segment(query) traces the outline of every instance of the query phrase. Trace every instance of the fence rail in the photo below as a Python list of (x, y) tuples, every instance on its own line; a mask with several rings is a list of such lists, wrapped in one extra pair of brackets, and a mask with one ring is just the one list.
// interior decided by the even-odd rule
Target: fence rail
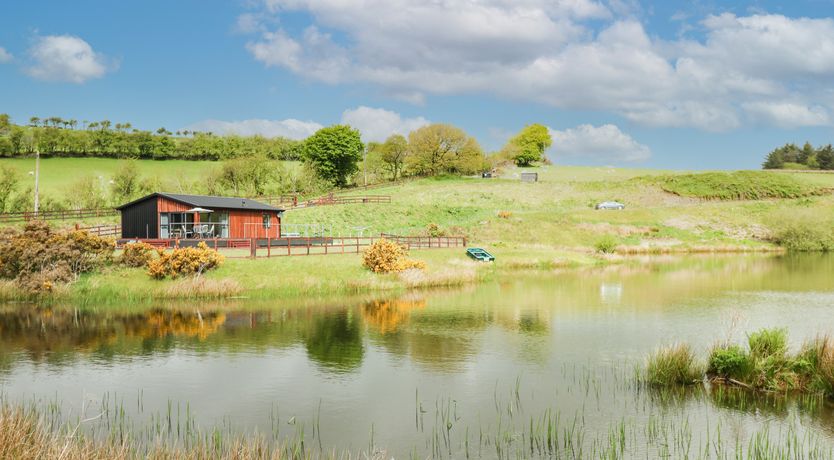
[(273, 205), (283, 206), (289, 209), (307, 208), (307, 207), (331, 205), (350, 204), (354, 204), (359, 203), (363, 204), (372, 203), (392, 203), (391, 196), (383, 195), (350, 196), (346, 197), (331, 194), (324, 196), (306, 200), (302, 200), (296, 195), (284, 195), (273, 197), (262, 197), (255, 199)]
[(99, 208), (97, 209), (57, 210), (53, 211), (40, 211), (36, 213), (33, 211), (10, 213), (0, 213), (0, 223), (22, 222), (36, 219), (43, 220), (58, 220), (79, 219), (95, 217), (107, 217), (115, 215), (119, 212), (113, 208)]
[(94, 235), (102, 237), (121, 237), (121, 225), (108, 225), (90, 226), (84, 227), (76, 224), (75, 229), (77, 230), (86, 231)]
[(427, 237), (385, 235), (362, 237), (295, 237), (244, 239), (145, 239), (119, 240), (117, 246), (121, 247), (131, 242), (141, 241), (160, 248), (193, 247), (203, 242), (213, 249), (224, 252), (227, 257), (239, 258), (348, 254), (361, 253), (376, 241), (383, 239), (394, 241), (411, 249), (454, 248), (466, 246), (466, 238), (461, 236)]

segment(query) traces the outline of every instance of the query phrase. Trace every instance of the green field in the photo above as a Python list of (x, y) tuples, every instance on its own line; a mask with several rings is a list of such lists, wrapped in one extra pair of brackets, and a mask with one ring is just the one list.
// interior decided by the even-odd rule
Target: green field
[[(110, 180), (123, 165), (131, 160), (95, 158), (43, 158), (41, 162), (40, 190), (42, 194), (58, 199), (72, 191), (72, 187), (82, 178), (91, 176), (100, 180), (103, 188), (108, 186)], [(214, 170), (220, 167), (221, 163), (216, 161), (156, 160), (134, 160), (141, 178), (159, 178), (167, 191), (174, 192), (189, 188), (191, 184), (200, 182)], [(0, 162), (0, 166), (10, 166), (20, 172), (21, 186), (34, 185), (34, 179), (32, 173), (35, 168), (35, 158), (2, 158)], [(288, 168), (297, 168), (298, 162), (277, 162)]]

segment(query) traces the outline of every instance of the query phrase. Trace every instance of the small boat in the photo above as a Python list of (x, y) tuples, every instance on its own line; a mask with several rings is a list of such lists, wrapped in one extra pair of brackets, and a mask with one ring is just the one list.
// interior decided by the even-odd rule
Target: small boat
[(495, 260), (495, 257), (485, 250), (481, 248), (467, 248), (467, 255), (473, 259), (485, 262), (491, 262)]

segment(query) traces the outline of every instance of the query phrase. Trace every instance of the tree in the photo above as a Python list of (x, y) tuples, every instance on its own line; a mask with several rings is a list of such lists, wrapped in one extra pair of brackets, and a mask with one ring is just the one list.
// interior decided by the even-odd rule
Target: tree
[(379, 146), (379, 156), (386, 169), (391, 173), (391, 180), (396, 180), (401, 176), (407, 155), (408, 151), (408, 142), (404, 136), (398, 134), (394, 134), (387, 138), (385, 142)]
[(537, 161), (541, 161), (544, 157), (544, 151), (552, 145), (552, 139), (548, 128), (540, 124), (532, 124), (524, 127), (517, 135), (510, 139), (505, 149), (508, 158), (513, 160), (519, 166), (528, 166)]
[(0, 170), (0, 212), (6, 212), (10, 204), (11, 197), (19, 182), (17, 173), (11, 166), (3, 166)]
[(138, 195), (140, 179), (137, 166), (134, 161), (126, 161), (113, 177), (111, 187), (113, 198), (117, 204), (125, 203)]
[(2, 113), (0, 116), (0, 135), (5, 134), (10, 131), (12, 125), (10, 117), (8, 114)]
[(769, 153), (763, 165), (763, 169), (782, 169), (784, 165), (784, 158), (782, 149), (776, 149)]
[(364, 148), (359, 131), (346, 125), (336, 125), (318, 130), (304, 142), (304, 159), (311, 165), (317, 176), (332, 183), (337, 186), (345, 186), (349, 177), (358, 170), (358, 163), (361, 159)]
[(829, 144), (818, 149), (816, 157), (818, 164), (820, 169), (826, 170), (830, 170), (834, 169), (834, 150), (830, 144)]
[(474, 138), (470, 138), (463, 130), (448, 124), (432, 124), (420, 128), (410, 133), (408, 140), (408, 165), (414, 173), (420, 175), (436, 175), (442, 173), (474, 173), (483, 167), (484, 161), (483, 153)]
[(808, 160), (813, 157), (816, 153), (816, 151), (812, 145), (808, 142), (806, 142), (803, 147), (801, 151), (799, 151), (797, 158), (797, 162), (804, 165), (808, 165)]

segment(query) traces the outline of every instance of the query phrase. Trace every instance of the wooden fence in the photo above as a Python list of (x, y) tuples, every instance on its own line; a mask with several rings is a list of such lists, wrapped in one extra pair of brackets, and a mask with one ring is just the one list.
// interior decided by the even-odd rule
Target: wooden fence
[(59, 220), (80, 219), (96, 217), (107, 217), (117, 215), (118, 211), (112, 208), (102, 208), (98, 209), (82, 209), (72, 210), (40, 211), (36, 213), (33, 211), (10, 213), (0, 213), (0, 223), (5, 223), (22, 222), (36, 219), (43, 220)]
[(193, 247), (202, 242), (231, 258), (242, 258), (350, 254), (360, 253), (376, 241), (383, 239), (394, 241), (411, 249), (453, 248), (466, 246), (466, 238), (461, 236), (428, 237), (381, 235), (382, 236), (356, 237), (296, 237), (248, 239), (206, 239), (202, 240), (192, 239), (183, 240), (161, 239), (120, 240), (118, 245), (122, 246), (132, 241), (141, 241), (160, 248)]
[(307, 208), (307, 207), (331, 205), (354, 204), (381, 203), (392, 203), (391, 196), (385, 195), (350, 196), (346, 197), (338, 196), (331, 194), (326, 196), (305, 200), (301, 200), (298, 196), (292, 195), (289, 196), (285, 195), (274, 197), (264, 197), (255, 199), (276, 206), (281, 206), (290, 209)]
[(113, 237), (117, 238), (121, 237), (121, 225), (105, 225), (91, 226), (83, 227), (76, 224), (74, 229), (79, 230), (86, 231), (94, 235), (102, 237)]

